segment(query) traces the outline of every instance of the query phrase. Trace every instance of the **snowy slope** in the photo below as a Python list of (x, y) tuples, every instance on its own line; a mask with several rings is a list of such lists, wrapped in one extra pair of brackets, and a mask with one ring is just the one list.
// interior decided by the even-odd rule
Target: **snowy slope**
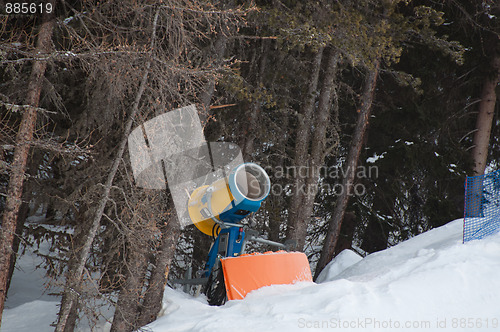
[(416, 330), (435, 331), (457, 331), (500, 330), (500, 233), (483, 240), (462, 244), (462, 220), (460, 219), (416, 237), (387, 250), (370, 255), (359, 261), (350, 254), (352, 265), (348, 264), (349, 259), (343, 258), (338, 263), (349, 267), (339, 274), (338, 264), (332, 263), (329, 270), (338, 270), (329, 274), (326, 281), (320, 284), (304, 283), (293, 285), (267, 287), (251, 293), (243, 301), (232, 301), (221, 307), (210, 307), (200, 299), (193, 299), (172, 290), (167, 291), (165, 297), (165, 314), (148, 326), (154, 331), (236, 331), (240, 332), (261, 331), (320, 331), (337, 330), (360, 331)]
[[(203, 297), (195, 298), (171, 289), (166, 290), (162, 316), (146, 328), (155, 332), (196, 331), (232, 331), (243, 332), (266, 331), (407, 331), (500, 331), (500, 233), (481, 240), (462, 244), (462, 220), (460, 219), (416, 237), (387, 250), (370, 255), (362, 259), (352, 252), (342, 252), (322, 275), (323, 283), (303, 283), (268, 287), (252, 292), (244, 300), (227, 302), (223, 307), (210, 307)], [(46, 322), (55, 319), (54, 303), (45, 302), (45, 306), (38, 299), (16, 307), (11, 306), (5, 311), (2, 331), (33, 331), (21, 324), (28, 314), (34, 320), (38, 320), (38, 331), (50, 330)]]

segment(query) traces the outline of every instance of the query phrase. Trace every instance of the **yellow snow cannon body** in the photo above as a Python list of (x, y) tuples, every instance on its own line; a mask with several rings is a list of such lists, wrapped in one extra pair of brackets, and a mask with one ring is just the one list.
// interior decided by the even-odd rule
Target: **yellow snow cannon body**
[(269, 177), (265, 171), (259, 165), (252, 163), (245, 163), (240, 165), (230, 172), (229, 176), (225, 178), (217, 180), (212, 184), (199, 187), (192, 192), (188, 204), (188, 209), (190, 218), (193, 223), (201, 232), (216, 237), (220, 230), (220, 223), (237, 223), (252, 213), (258, 211), (262, 202), (267, 196), (270, 190), (270, 182)]

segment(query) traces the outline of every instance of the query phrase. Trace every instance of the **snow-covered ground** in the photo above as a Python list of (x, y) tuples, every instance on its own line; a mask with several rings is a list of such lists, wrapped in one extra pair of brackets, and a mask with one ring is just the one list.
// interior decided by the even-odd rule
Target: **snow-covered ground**
[(26, 254), (20, 257), (16, 263), (16, 268), (11, 282), (0, 329), (1, 332), (13, 332), (36, 331), (42, 332), (55, 330), (50, 325), (56, 318), (58, 310), (59, 298), (49, 295), (50, 291), (46, 287), (45, 273), (43, 269), (35, 268), (42, 263), (42, 260), (31, 251), (27, 250)]
[[(402, 331), (406, 330), (425, 331), (500, 331), (500, 234), (495, 234), (481, 240), (462, 244), (462, 218), (440, 228), (429, 231), (389, 249), (368, 256), (362, 259), (352, 252), (345, 251), (332, 262), (321, 277), (322, 283), (304, 283), (266, 287), (251, 293), (243, 300), (231, 301), (220, 307), (210, 307), (203, 297), (193, 298), (183, 293), (170, 289), (166, 290), (162, 316), (145, 328), (156, 332), (193, 331), (234, 331), (243, 332), (266, 331)], [(34, 331), (38, 331), (51, 330), (46, 323), (55, 319), (56, 308), (54, 302), (47, 302), (44, 298), (32, 299), (21, 305), (15, 298), (22, 295), (18, 292), (10, 297), (4, 316), (2, 331)], [(34, 321), (35, 325), (24, 324), (27, 320)], [(14, 282), (23, 282), (16, 274)]]

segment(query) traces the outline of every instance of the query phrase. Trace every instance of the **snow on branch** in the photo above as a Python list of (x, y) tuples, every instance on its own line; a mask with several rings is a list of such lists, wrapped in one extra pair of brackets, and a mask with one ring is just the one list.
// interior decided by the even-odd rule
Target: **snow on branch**
[(34, 107), (30, 105), (20, 105), (8, 103), (1, 101), (0, 100), (0, 105), (2, 105), (9, 111), (15, 113), (24, 111), (24, 109), (29, 108), (33, 108), (38, 112), (49, 114), (59, 114), (56, 112), (50, 111), (44, 108), (38, 107)]

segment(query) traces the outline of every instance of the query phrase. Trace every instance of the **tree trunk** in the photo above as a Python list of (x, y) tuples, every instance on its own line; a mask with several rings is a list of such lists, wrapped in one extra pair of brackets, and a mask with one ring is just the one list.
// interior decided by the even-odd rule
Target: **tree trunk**
[(356, 217), (355, 213), (351, 212), (346, 212), (344, 218), (337, 243), (335, 249), (335, 255), (337, 255), (344, 250), (352, 248), (352, 244), (354, 237), (356, 222)]
[(142, 248), (136, 247), (141, 243), (134, 243), (129, 250), (126, 269), (127, 271), (124, 281), (120, 288), (119, 297), (115, 309), (114, 317), (110, 331), (113, 332), (130, 332), (135, 330), (141, 326), (137, 324), (141, 305), (140, 301), (142, 293), (143, 285), (148, 263), (147, 256)]
[(172, 213), (162, 233), (162, 242), (158, 253), (157, 254), (156, 263), (149, 280), (148, 288), (145, 294), (141, 314), (137, 324), (142, 327), (156, 319), (162, 307), (163, 295), (169, 268), (173, 258), (180, 232), (180, 225), (175, 213)]
[(311, 75), (305, 100), (298, 118), (298, 125), (296, 137), (294, 156), (295, 178), (293, 192), (289, 210), (289, 218), (287, 228), (287, 238), (297, 240), (297, 249), (302, 250), (303, 246), (301, 247), (298, 239), (305, 238), (306, 230), (301, 219), (300, 213), (304, 196), (305, 178), (301, 176), (301, 172), (307, 171), (308, 166), (307, 162), (308, 158), (308, 148), (310, 144), (310, 135), (312, 119), (318, 84), (320, 70), (324, 49), (322, 46), (315, 54), (312, 62)]
[(78, 308), (80, 304), (79, 302), (75, 301), (70, 309), (70, 311), (65, 327), (64, 332), (74, 332), (79, 316), (79, 308)]
[[(137, 114), (140, 101), (146, 87), (147, 79), (150, 71), (151, 61), (148, 61), (136, 95), (129, 118), (126, 123), (123, 136), (117, 150), (116, 155), (104, 186), (104, 191), (98, 205), (96, 213), (93, 219), (87, 236), (84, 243), (79, 252), (75, 254), (76, 265), (73, 271), (68, 270), (66, 279), (66, 283), (61, 303), (61, 307), (58, 316), (58, 321), (55, 331), (60, 332), (64, 331), (71, 309), (78, 300), (78, 294), (77, 289), (81, 282), (85, 265), (91, 249), (92, 244), (97, 234), (102, 216), (109, 198), (111, 187), (116, 174), (128, 141), (128, 137), (131, 131), (133, 123)], [(153, 23), (153, 29), (150, 48), (152, 52), (154, 46), (156, 35), (156, 29), (159, 13), (159, 8), (156, 12)]]
[[(338, 107), (335, 82), (339, 57), (336, 51), (331, 48), (328, 58), (326, 71), (324, 75), (323, 81), (318, 103), (318, 109), (315, 116), (313, 137), (311, 143), (311, 155), (309, 159), (309, 170), (307, 174), (305, 185), (305, 195), (300, 208), (299, 217), (300, 227), (301, 231), (296, 239), (300, 250), (304, 247), (307, 232), (307, 228), (313, 211), (315, 198), (318, 191), (318, 186), (320, 169), (324, 162), (326, 147), (326, 138), (327, 129), (330, 124), (330, 114), (333, 100), (335, 100), (335, 114), (338, 115)], [(332, 143), (338, 146), (338, 141)], [(334, 128), (336, 132), (340, 128)], [(338, 123), (337, 118), (334, 123)]]
[(373, 68), (369, 73), (366, 79), (361, 102), (361, 107), (352, 139), (346, 163), (347, 168), (345, 172), (346, 175), (342, 182), (342, 191), (337, 200), (333, 215), (328, 228), (327, 235), (324, 242), (320, 258), (317, 265), (315, 273), (315, 280), (327, 264), (333, 257), (343, 218), (348, 204), (349, 198), (352, 194), (356, 171), (363, 143), (363, 139), (368, 123), (371, 111), (379, 69), (379, 61), (376, 61)]
[[(22, 118), (16, 140), (17, 145), (14, 152), (14, 157), (7, 194), (7, 198), (0, 231), (0, 326), (7, 289), (7, 282), (10, 262), (13, 253), (12, 249), (17, 221), (18, 213), (20, 207), (23, 188), (24, 177), (29, 151), (35, 128), (37, 116), (37, 109), (43, 84), (43, 79), (47, 65), (46, 60), (35, 60), (33, 65), (29, 81), (26, 103), (29, 106), (24, 109)], [(37, 42), (36, 53), (41, 55), (49, 52), (52, 44), (51, 40), (54, 23), (52, 16), (45, 14), (43, 20)]]
[(496, 98), (497, 98), (495, 90), (500, 80), (500, 56), (496, 53), (491, 63), (493, 75), (489, 77), (487, 77), (481, 93), (481, 100), (479, 104), (479, 110), (476, 125), (476, 130), (473, 141), (474, 146), (472, 153), (474, 165), (473, 166), (473, 175), (483, 175), (487, 164), (488, 150), (493, 119), (494, 118)]
[[(243, 156), (247, 161), (252, 160), (252, 155), (254, 151), (254, 143), (257, 136), (258, 124), (259, 119), (259, 115), (261, 111), (261, 104), (262, 104), (260, 100), (254, 100), (251, 104), (249, 108), (249, 116), (246, 125), (243, 149), (242, 150)], [(262, 89), (263, 83), (267, 63), (269, 44), (265, 39), (260, 42), (262, 43), (260, 53), (260, 60), (258, 63), (258, 71), (256, 75), (255, 84), (255, 90), (258, 91)]]
[[(286, 206), (286, 197), (282, 194), (271, 194), (266, 200), (266, 208), (269, 212), (269, 217), (268, 236), (270, 241), (279, 242), (283, 241), (282, 234), (282, 228), (283, 222), (286, 218), (283, 212), (283, 207)], [(272, 162), (271, 165), (276, 165), (276, 169), (285, 169), (286, 165), (286, 158), (285, 153), (279, 151), (278, 148), (277, 160), (276, 162)], [(276, 146), (285, 147), (290, 135), (286, 133), (277, 138), (277, 142)], [(287, 115), (283, 117), (282, 128), (289, 128), (290, 116)], [(285, 186), (284, 179), (276, 179), (277, 182), (272, 184), (284, 187)]]

